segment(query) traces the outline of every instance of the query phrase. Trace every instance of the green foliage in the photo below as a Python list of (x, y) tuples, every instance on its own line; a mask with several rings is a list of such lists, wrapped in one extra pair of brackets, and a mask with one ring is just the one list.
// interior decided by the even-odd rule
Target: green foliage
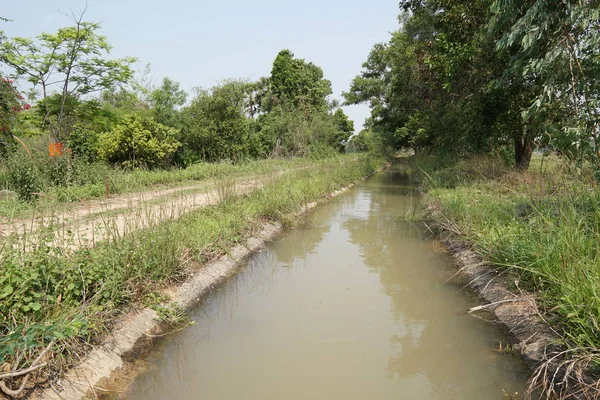
[(42, 173), (38, 165), (31, 156), (21, 151), (16, 151), (6, 160), (5, 164), (7, 172), (7, 180), (10, 188), (17, 192), (20, 200), (27, 201), (31, 201), (36, 197), (36, 193), (41, 192), (43, 185), (43, 181), (41, 177)]
[(96, 161), (98, 154), (98, 142), (99, 134), (93, 130), (89, 130), (81, 126), (76, 126), (66, 142), (67, 148), (71, 149), (74, 155), (89, 162), (93, 162)]
[(366, 130), (363, 130), (351, 138), (348, 144), (347, 151), (350, 152), (366, 152), (370, 150), (372, 146), (370, 142), (372, 139), (372, 133)]
[(75, 337), (88, 335), (88, 321), (78, 316), (72, 318), (54, 320), (50, 323), (39, 324), (31, 323), (14, 325), (0, 336), (0, 363), (20, 361), (22, 364), (13, 366), (17, 371), (28, 367), (27, 363), (33, 358), (37, 356), (43, 347), (52, 342), (64, 342)]
[(111, 131), (102, 133), (98, 139), (98, 155), (102, 160), (128, 168), (140, 167), (147, 168), (165, 167), (181, 144), (176, 138), (177, 130), (165, 126), (145, 118), (132, 114), (124, 117)]
[(231, 80), (207, 90), (198, 90), (196, 96), (188, 107), (183, 110), (185, 124), (181, 134), (181, 139), (186, 149), (195, 154), (198, 159), (211, 162), (226, 159), (237, 161), (242, 160), (250, 154), (249, 141), (251, 122), (245, 114), (245, 110), (247, 94), (250, 88), (246, 82), (242, 81)]
[[(489, 35), (497, 39), (497, 48), (502, 51), (509, 51), (513, 56), (497, 85), (507, 85), (512, 80), (519, 79), (532, 82), (532, 88), (521, 110), (526, 117), (536, 122), (545, 139), (552, 147), (573, 158), (600, 158), (599, 126), (600, 118), (600, 85), (595, 77), (600, 73), (600, 60), (597, 56), (600, 45), (600, 4), (596, 1), (589, 2), (575, 1), (551, 2), (496, 0), (491, 3), (491, 16), (487, 25)], [(543, 122), (553, 119), (555, 130)]]
[(336, 110), (336, 111), (333, 115), (334, 122), (339, 131), (344, 133), (350, 136), (354, 131), (354, 122), (350, 120), (341, 108)]
[(341, 131), (332, 115), (325, 113), (315, 112), (311, 113), (297, 109), (285, 110), (280, 107), (276, 107), (269, 114), (261, 115), (257, 122), (255, 138), (262, 154), (277, 156), (303, 156), (308, 155), (312, 146), (326, 146), (338, 152), (343, 148), (341, 141), (349, 138), (349, 133)]
[(288, 49), (281, 51), (277, 56), (274, 62), (269, 81), (269, 93), (271, 97), (270, 102), (271, 106), (281, 105), (285, 107), (306, 108), (317, 111), (325, 111), (327, 107), (327, 97), (332, 93), (331, 82), (324, 78), (322, 69), (314, 64), (301, 59), (294, 58), (294, 54)]
[[(432, 90), (425, 84), (424, 79), (421, 75), (424, 70), (423, 60), (418, 55), (418, 46), (426, 37), (420, 34), (416, 40), (411, 34), (401, 30), (394, 33), (388, 44), (375, 44), (363, 66), (363, 72), (353, 80), (349, 91), (343, 94), (348, 104), (368, 103), (371, 108), (371, 117), (368, 121), (368, 125), (375, 134), (380, 136), (386, 145), (397, 149), (410, 146), (407, 138), (396, 135), (396, 130), (404, 125), (410, 116), (432, 97)], [(405, 23), (410, 20), (403, 15), (400, 20)]]
[[(3, 175), (7, 189), (15, 191), (21, 200), (29, 202), (36, 199), (41, 193), (58, 201), (66, 201), (77, 200), (82, 197), (74, 194), (79, 190), (81, 194), (90, 191), (90, 187), (96, 187), (96, 197), (104, 193), (104, 178), (108, 175), (107, 166), (97, 163), (91, 163), (87, 160), (67, 153), (61, 156), (49, 157), (46, 147), (47, 142), (40, 142), (31, 141), (27, 144), (29, 152), (25, 151), (21, 146), (13, 145), (11, 150), (4, 163), (4, 171)], [(41, 149), (36, 148), (41, 145)], [(73, 195), (68, 195), (71, 191)]]
[[(96, 135), (101, 132), (110, 129), (118, 121), (119, 117), (112, 111), (104, 107), (102, 103), (94, 99), (90, 100), (82, 100), (74, 96), (68, 96), (65, 98), (59, 94), (52, 94), (41, 100), (31, 109), (37, 118), (34, 122), (50, 131), (57, 131), (61, 113), (62, 111), (62, 131), (67, 143), (71, 140), (70, 136), (75, 132), (80, 136), (72, 141), (82, 143), (81, 131), (86, 131)], [(95, 138), (91, 137), (92, 143)]]
[(495, 153), (511, 145), (514, 150), (514, 165), (522, 169), (528, 167), (534, 147), (547, 145), (566, 154), (589, 154), (596, 146), (590, 146), (589, 139), (595, 140), (598, 123), (595, 80), (589, 78), (598, 72), (597, 60), (599, 11), (597, 3), (592, 6), (578, 2), (497, 1), (407, 0), (401, 2), (400, 29), (393, 33), (388, 43), (375, 45), (363, 66), (363, 71), (354, 79), (348, 92), (344, 94), (347, 104), (368, 103), (371, 108), (370, 129), (384, 141), (385, 145), (395, 149), (409, 147), (414, 149), (456, 154)]
[(152, 113), (155, 121), (164, 125), (172, 127), (180, 127), (180, 122), (179, 112), (178, 108), (184, 105), (187, 97), (187, 93), (180, 89), (179, 83), (175, 82), (168, 78), (164, 78), (161, 84), (161, 86), (153, 90), (150, 94), (150, 104), (152, 108)]
[(308, 153), (308, 157), (315, 160), (321, 159), (325, 159), (334, 157), (339, 153), (334, 148), (325, 144), (321, 142), (317, 142), (309, 146)]
[[(134, 62), (135, 58), (109, 59), (105, 58), (111, 49), (106, 37), (99, 34), (100, 24), (85, 22), (80, 18), (74, 20), (75, 26), (61, 28), (55, 33), (43, 33), (35, 39), (21, 38), (17, 37), (0, 43), (0, 61), (14, 69), (15, 75), (20, 78), (24, 78), (33, 85), (35, 91), (41, 89), (42, 99), (46, 100), (55, 85), (60, 90), (60, 104), (57, 115), (57, 122), (53, 134), (58, 141), (68, 136), (64, 119), (70, 98), (79, 99), (83, 96), (101, 90), (114, 88), (118, 84), (124, 83), (133, 76), (129, 65)], [(49, 108), (44, 104), (44, 114), (49, 113)]]
[(331, 137), (330, 142), (331, 146), (338, 149), (338, 150), (342, 150), (343, 148), (342, 142), (347, 141), (354, 132), (354, 121), (350, 120), (341, 108), (338, 108), (332, 116), (334, 125), (337, 129), (338, 132)]
[(24, 105), (22, 99), (23, 96), (19, 93), (15, 86), (13, 81), (0, 75), (0, 134), (6, 134), (12, 130), (16, 122), (18, 113), (23, 109)]

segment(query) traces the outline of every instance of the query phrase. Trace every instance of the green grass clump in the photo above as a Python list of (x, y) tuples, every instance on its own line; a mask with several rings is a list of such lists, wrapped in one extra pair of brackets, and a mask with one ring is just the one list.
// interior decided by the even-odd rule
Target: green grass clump
[(54, 343), (55, 359), (64, 367), (72, 361), (78, 345), (93, 343), (110, 325), (111, 319), (128, 305), (143, 304), (149, 295), (166, 284), (181, 281), (190, 273), (191, 267), (220, 255), (255, 232), (263, 221), (286, 218), (307, 203), (321, 199), (327, 194), (369, 174), (382, 165), (381, 161), (368, 158), (347, 156), (319, 161), (313, 168), (294, 170), (280, 177), (273, 176), (269, 183), (245, 196), (229, 197), (218, 205), (197, 209), (176, 220), (167, 221), (151, 228), (135, 232), (121, 239), (102, 243), (94, 248), (67, 252), (40, 242), (35, 251), (23, 252), (6, 245), (2, 251), (3, 271), (0, 281), (0, 366), (4, 363), (20, 362), (24, 368), (48, 343)]

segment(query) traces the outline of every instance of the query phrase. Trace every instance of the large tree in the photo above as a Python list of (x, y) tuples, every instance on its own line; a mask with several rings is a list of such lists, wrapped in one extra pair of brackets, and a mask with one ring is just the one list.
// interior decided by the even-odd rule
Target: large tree
[(366, 102), (371, 105), (371, 117), (367, 124), (373, 132), (384, 139), (384, 143), (393, 148), (408, 147), (432, 150), (443, 153), (459, 154), (490, 151), (514, 143), (516, 165), (526, 167), (530, 159), (536, 125), (524, 118), (520, 111), (532, 86), (523, 79), (507, 82), (503, 85), (496, 84), (503, 75), (511, 55), (496, 49), (494, 38), (486, 33), (490, 12), (487, 1), (477, 0), (462, 1), (454, 0), (405, 0), (401, 2), (400, 29), (393, 33), (389, 43), (375, 45), (363, 67), (363, 72), (354, 79), (348, 92), (344, 94), (347, 104)]
[[(600, 0), (543, 1), (527, 0), (492, 0), (491, 5), (491, 17), (488, 23), (488, 34), (497, 40), (497, 48), (512, 55), (510, 61), (500, 82), (505, 87), (516, 81), (525, 82), (530, 88), (522, 104), (521, 111), (529, 123), (529, 136), (544, 139), (564, 153), (579, 157), (591, 154), (595, 160), (600, 160), (600, 82), (597, 78), (600, 74), (600, 59), (597, 52), (600, 47)], [(558, 129), (551, 129), (547, 123), (558, 121)]]
[(288, 50), (282, 50), (277, 56), (273, 64), (270, 79), (270, 101), (271, 105), (281, 105), (285, 107), (290, 107), (303, 108), (318, 111), (326, 111), (328, 104), (328, 96), (332, 93), (331, 82), (324, 78), (322, 69), (311, 62), (307, 62), (302, 59), (295, 58), (293, 53)]
[(250, 120), (246, 115), (248, 93), (251, 87), (246, 81), (231, 80), (225, 82), (210, 89), (197, 89), (196, 96), (187, 107), (183, 109), (184, 126), (181, 135), (181, 139), (188, 152), (182, 156), (190, 161), (198, 160), (215, 161), (226, 159), (236, 161), (247, 157), (250, 152)]

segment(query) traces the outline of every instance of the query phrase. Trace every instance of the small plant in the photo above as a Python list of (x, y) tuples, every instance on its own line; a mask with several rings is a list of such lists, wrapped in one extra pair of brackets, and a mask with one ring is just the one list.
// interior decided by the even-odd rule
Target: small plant
[(228, 203), (233, 202), (238, 195), (238, 189), (236, 185), (236, 181), (230, 177), (222, 177), (218, 178), (214, 178), (213, 181), (215, 185), (217, 196), (218, 202), (224, 203)]
[(181, 325), (190, 322), (188, 314), (180, 307), (174, 304), (170, 304), (166, 306), (160, 306), (158, 305), (153, 308), (157, 314), (157, 321), (165, 323), (169, 325)]
[(147, 294), (146, 295), (141, 303), (146, 307), (154, 309), (154, 307), (167, 303), (170, 299), (171, 298), (167, 295), (155, 292), (151, 292)]

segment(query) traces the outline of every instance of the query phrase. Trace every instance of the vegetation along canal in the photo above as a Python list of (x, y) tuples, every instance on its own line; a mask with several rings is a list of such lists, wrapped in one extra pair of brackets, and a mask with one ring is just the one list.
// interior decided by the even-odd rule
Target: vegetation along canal
[(476, 302), (460, 283), (447, 283), (455, 270), (448, 255), (436, 250), (436, 242), (428, 238), (421, 224), (407, 221), (405, 215), (414, 205), (417, 194), (404, 165), (396, 165), (320, 207), (309, 218), (305, 227), (288, 231), (261, 253), (256, 254), (236, 276), (199, 304), (192, 317), (198, 324), (165, 338), (148, 357), (146, 366), (121, 396), (128, 399), (404, 399), (460, 399), (467, 400), (504, 399), (506, 394), (523, 393), (527, 371), (515, 354), (499, 351), (499, 345), (508, 343), (497, 327), (464, 313)]

